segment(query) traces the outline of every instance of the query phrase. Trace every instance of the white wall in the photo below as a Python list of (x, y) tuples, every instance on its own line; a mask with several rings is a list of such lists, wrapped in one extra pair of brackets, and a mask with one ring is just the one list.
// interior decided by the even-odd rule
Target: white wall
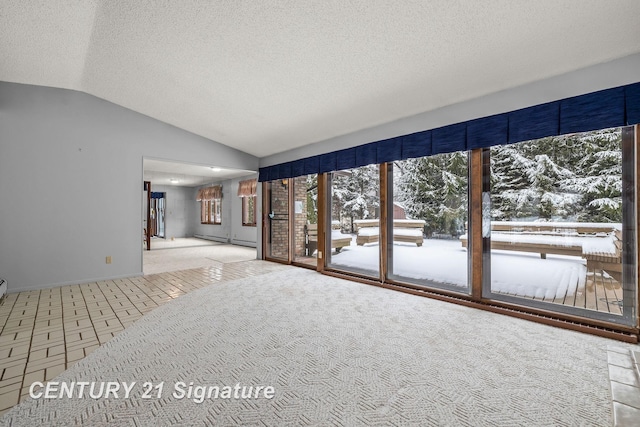
[(247, 176), (224, 181), (212, 182), (199, 188), (215, 185), (222, 185), (223, 193), (222, 205), (223, 209), (222, 225), (206, 224), (200, 224), (200, 202), (195, 201), (195, 196), (197, 189), (193, 190), (193, 220), (194, 236), (203, 237), (219, 241), (223, 241), (245, 246), (256, 247), (258, 239), (258, 227), (250, 227), (242, 225), (242, 203), (241, 198), (237, 196), (239, 182), (244, 180), (257, 178), (257, 174), (253, 174)]
[[(84, 93), (61, 89), (0, 82), (0, 276), (8, 280), (10, 292), (142, 274), (142, 213), (143, 157), (252, 170), (257, 170), (258, 158), (187, 132)], [(105, 264), (105, 256), (112, 256), (113, 264)]]

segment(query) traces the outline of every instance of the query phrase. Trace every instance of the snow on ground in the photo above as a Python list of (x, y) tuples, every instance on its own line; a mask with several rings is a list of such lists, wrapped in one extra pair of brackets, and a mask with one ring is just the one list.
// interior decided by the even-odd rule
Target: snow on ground
[[(539, 254), (493, 250), (491, 263), (492, 291), (546, 299), (561, 298), (567, 295), (574, 295), (577, 290), (584, 288), (586, 277), (585, 261), (577, 257), (547, 255), (547, 259), (541, 259)], [(414, 244), (394, 243), (393, 270), (395, 275), (413, 279), (424, 280), (463, 287), (467, 287), (467, 252), (461, 245), (459, 241), (451, 240), (425, 239), (422, 247), (418, 247)], [(352, 242), (352, 246), (344, 247), (340, 253), (331, 255), (331, 265), (339, 267), (348, 267), (377, 272), (379, 263), (379, 244), (368, 244), (364, 246), (357, 246)]]

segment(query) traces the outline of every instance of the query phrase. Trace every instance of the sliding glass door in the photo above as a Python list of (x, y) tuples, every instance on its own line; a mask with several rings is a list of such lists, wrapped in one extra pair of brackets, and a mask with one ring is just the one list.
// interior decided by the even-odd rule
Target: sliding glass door
[(392, 172), (392, 188), (393, 196), (389, 211), (388, 217), (392, 223), (389, 256), (389, 278), (428, 287), (442, 288), (465, 293), (469, 293), (468, 276), (468, 259), (466, 227), (468, 223), (468, 152), (456, 152), (393, 162)]
[(632, 129), (615, 128), (547, 138), (491, 148), (489, 164), (491, 201), (490, 222), (490, 263), (486, 277), (490, 286), (484, 294), (492, 298), (594, 318), (620, 322), (633, 321), (637, 287), (635, 271), (635, 218), (634, 149)]
[(365, 276), (379, 278), (380, 273), (380, 247), (379, 243), (380, 229), (380, 186), (379, 169), (377, 165), (370, 165), (362, 167), (329, 173), (327, 198), (329, 206), (329, 219), (326, 232), (327, 240), (327, 266), (333, 269), (361, 274)]

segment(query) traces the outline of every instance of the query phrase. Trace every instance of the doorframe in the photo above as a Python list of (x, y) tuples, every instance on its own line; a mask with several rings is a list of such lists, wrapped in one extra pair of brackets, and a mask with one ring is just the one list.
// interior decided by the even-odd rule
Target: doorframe
[(151, 237), (149, 231), (149, 226), (151, 218), (150, 210), (151, 208), (150, 204), (151, 202), (151, 181), (144, 181), (144, 189), (147, 193), (146, 216), (146, 227), (144, 231), (146, 240), (146, 250), (150, 251)]
[(271, 192), (268, 187), (269, 181), (262, 182), (262, 252), (264, 260), (311, 269), (318, 271), (324, 271), (324, 260), (325, 234), (324, 226), (325, 222), (324, 215), (319, 214), (325, 209), (326, 203), (324, 193), (326, 190), (326, 173), (318, 173), (318, 206), (317, 249), (318, 253), (316, 265), (299, 262), (294, 262), (295, 254), (295, 235), (290, 231), (294, 229), (295, 213), (295, 209), (294, 178), (289, 178), (289, 184), (287, 189), (288, 217), (288, 237), (287, 241), (288, 247), (287, 259), (270, 257), (268, 248), (271, 230), (271, 224), (268, 217), (271, 206)]

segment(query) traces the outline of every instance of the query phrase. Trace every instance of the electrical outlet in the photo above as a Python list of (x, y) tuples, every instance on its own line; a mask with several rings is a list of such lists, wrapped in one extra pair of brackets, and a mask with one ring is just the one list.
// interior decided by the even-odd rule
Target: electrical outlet
[(110, 256), (106, 256), (106, 261), (105, 259), (106, 264), (111, 264), (112, 262), (112, 257)]

